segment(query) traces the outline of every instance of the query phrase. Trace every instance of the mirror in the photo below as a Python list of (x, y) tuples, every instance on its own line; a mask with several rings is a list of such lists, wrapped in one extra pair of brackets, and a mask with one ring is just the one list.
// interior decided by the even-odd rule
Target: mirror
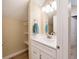
[[(44, 15), (45, 17), (46, 15), (45, 24), (45, 32), (51, 35), (52, 33), (52, 35), (57, 32), (55, 31), (57, 30), (56, 27), (56, 22), (57, 24), (56, 19), (56, 10), (57, 8), (56, 1), (52, 1), (51, 3), (46, 5), (42, 7), (42, 12)], [(48, 25), (48, 26), (47, 27), (47, 25)]]

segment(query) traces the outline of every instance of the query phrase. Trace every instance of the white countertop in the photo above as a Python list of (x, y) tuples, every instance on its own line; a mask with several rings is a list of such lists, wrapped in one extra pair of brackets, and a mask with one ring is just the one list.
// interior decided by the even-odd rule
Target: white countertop
[(52, 47), (50, 48), (55, 48), (56, 50), (57, 42), (56, 36), (52, 36), (54, 37), (50, 39), (45, 36), (41, 35), (34, 35), (33, 37), (32, 35), (32, 40), (36, 41), (47, 46)]

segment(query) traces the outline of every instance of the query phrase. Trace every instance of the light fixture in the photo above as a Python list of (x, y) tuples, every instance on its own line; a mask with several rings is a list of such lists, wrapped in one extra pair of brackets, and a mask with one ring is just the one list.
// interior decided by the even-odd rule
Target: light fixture
[(54, 0), (51, 4), (51, 7), (56, 10), (57, 8), (56, 0), (55, 2)]
[(47, 13), (52, 12), (57, 9), (56, 1), (53, 1), (52, 3), (43, 7), (42, 6), (42, 11)]

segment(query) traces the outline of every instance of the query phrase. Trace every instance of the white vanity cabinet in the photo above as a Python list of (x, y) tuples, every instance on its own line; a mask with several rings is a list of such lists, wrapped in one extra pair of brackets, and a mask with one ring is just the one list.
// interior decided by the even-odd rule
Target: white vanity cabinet
[(31, 46), (32, 50), (31, 48), (32, 52), (32, 59), (56, 59), (56, 50), (50, 47), (44, 45), (44, 44), (34, 41), (32, 41), (32, 48)]
[(42, 51), (41, 50), (41, 55), (40, 53), (41, 59), (56, 59), (54, 58), (50, 55)]
[(33, 46), (32, 47), (32, 59), (40, 59), (40, 54), (39, 49)]

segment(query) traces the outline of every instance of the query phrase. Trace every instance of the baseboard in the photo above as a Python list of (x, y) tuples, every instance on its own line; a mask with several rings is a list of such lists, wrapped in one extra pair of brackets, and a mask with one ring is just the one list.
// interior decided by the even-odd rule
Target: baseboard
[(27, 51), (29, 49), (27, 48), (25, 49), (23, 49), (17, 52), (11, 54), (7, 56), (3, 57), (3, 59), (9, 59), (14, 57)]

